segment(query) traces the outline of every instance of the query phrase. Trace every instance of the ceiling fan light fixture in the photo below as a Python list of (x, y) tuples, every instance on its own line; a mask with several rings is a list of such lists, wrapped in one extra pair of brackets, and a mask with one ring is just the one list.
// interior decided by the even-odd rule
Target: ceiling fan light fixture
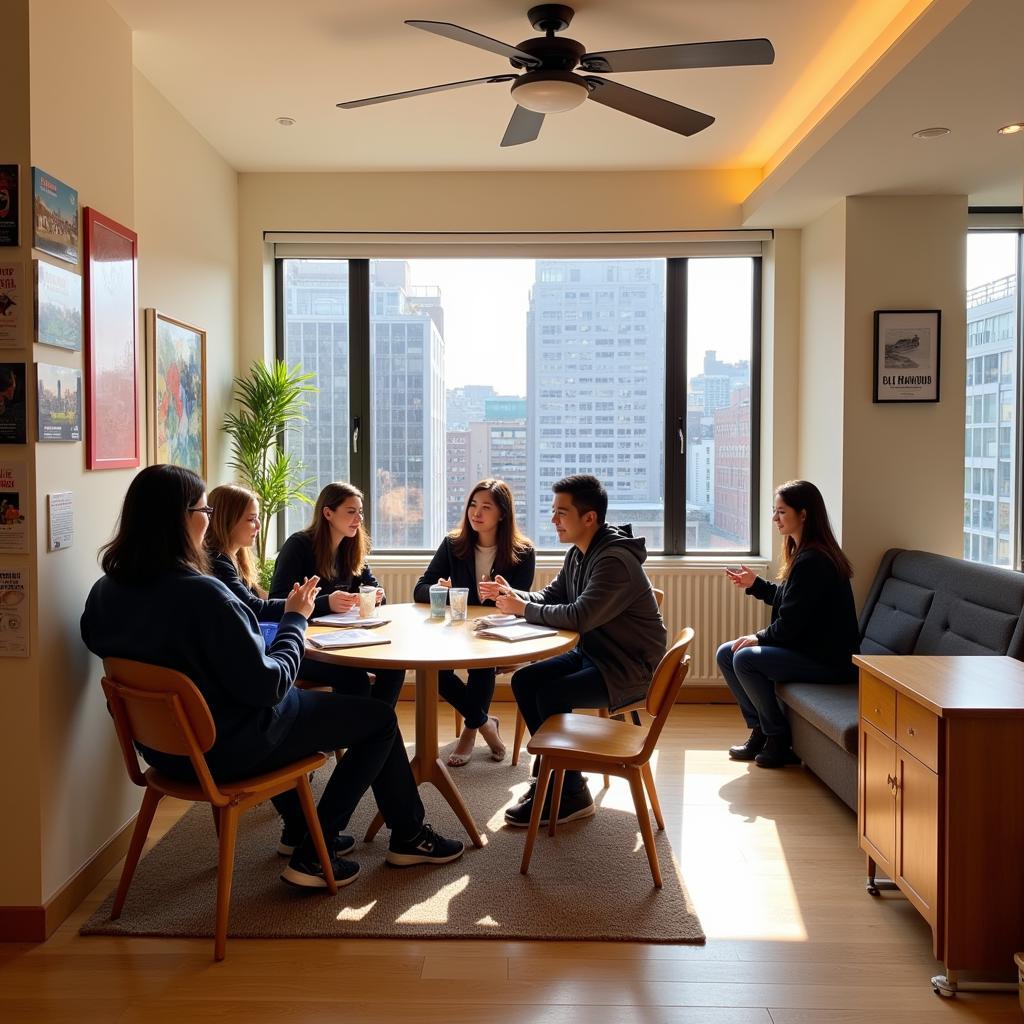
[(518, 105), (534, 112), (545, 114), (566, 112), (581, 105), (589, 95), (589, 91), (585, 83), (577, 76), (570, 72), (556, 71), (540, 71), (523, 74), (512, 84), (511, 95)]

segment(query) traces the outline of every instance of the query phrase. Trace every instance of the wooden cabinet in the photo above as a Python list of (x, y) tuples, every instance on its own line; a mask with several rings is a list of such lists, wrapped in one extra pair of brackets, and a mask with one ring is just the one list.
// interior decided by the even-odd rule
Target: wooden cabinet
[(945, 964), (947, 975), (932, 979), (938, 990), (950, 995), (956, 991), (958, 970), (1006, 975), (1013, 970), (1013, 953), (1024, 946), (1024, 662), (999, 657), (856, 656), (860, 677), (858, 816), (859, 844), (867, 856), (868, 891), (877, 896), (876, 870), (885, 873), (932, 927), (934, 955)]

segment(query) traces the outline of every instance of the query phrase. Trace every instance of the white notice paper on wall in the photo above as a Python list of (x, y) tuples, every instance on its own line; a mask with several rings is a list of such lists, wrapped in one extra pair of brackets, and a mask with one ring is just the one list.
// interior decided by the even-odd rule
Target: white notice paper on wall
[(73, 539), (73, 492), (56, 492), (47, 495), (48, 513), (48, 551), (60, 550), (71, 546)]
[(9, 566), (0, 565), (0, 657), (29, 657), (29, 604), (27, 598), (28, 579), (26, 570)]

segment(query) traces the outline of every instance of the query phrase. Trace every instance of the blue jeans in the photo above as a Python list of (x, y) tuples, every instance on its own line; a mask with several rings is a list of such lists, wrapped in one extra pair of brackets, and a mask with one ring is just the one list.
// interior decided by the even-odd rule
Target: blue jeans
[[(608, 692), (599, 670), (579, 648), (568, 653), (526, 666), (513, 674), (511, 684), (517, 703), (527, 727), (532, 736), (549, 716), (571, 712), (575, 708), (607, 708), (609, 704)], [(566, 771), (562, 790), (568, 794), (585, 788), (586, 782), (580, 771)], [(537, 775), (539, 768), (536, 759), (533, 766), (533, 776)]]
[(789, 736), (789, 726), (775, 692), (775, 682), (841, 683), (856, 682), (857, 675), (854, 665), (826, 665), (790, 649), (774, 646), (754, 646), (732, 651), (732, 640), (719, 646), (716, 657), (718, 666), (737, 702), (749, 729), (759, 727), (765, 736)]

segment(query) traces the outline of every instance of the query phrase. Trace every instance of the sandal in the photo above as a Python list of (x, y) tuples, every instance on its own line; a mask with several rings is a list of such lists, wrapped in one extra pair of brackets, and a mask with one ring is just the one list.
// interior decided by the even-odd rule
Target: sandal
[(491, 759), (497, 762), (503, 761), (507, 752), (506, 748), (500, 737), (500, 722), (498, 718), (493, 716), (489, 716), (488, 721), (493, 723), (495, 733), (497, 738), (495, 744), (485, 735), (484, 737), (490, 749), (490, 755)]
[[(446, 763), (448, 767), (462, 767), (466, 765), (471, 761), (473, 754), (472, 746), (468, 751), (462, 752), (457, 749), (452, 751), (448, 756)], [(475, 730), (474, 732), (474, 744), (475, 742)]]

